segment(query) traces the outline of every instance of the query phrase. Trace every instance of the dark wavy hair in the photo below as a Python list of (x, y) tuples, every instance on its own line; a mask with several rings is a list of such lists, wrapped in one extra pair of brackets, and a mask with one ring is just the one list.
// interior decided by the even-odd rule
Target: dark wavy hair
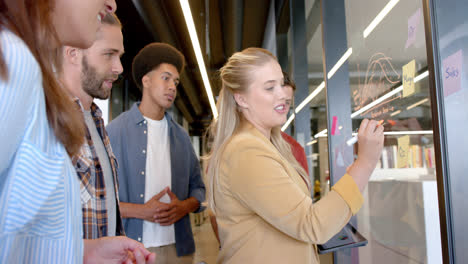
[[(10, 30), (23, 40), (39, 64), (41, 69), (43, 80), (43, 86), (45, 97), (48, 122), (53, 129), (55, 134), (58, 139), (65, 147), (69, 155), (72, 156), (77, 153), (84, 140), (84, 124), (82, 116), (76, 107), (70, 107), (75, 105), (71, 98), (66, 92), (64, 88), (59, 85), (53, 70), (58, 65), (57, 50), (61, 44), (52, 21), (52, 15), (55, 4), (55, 0), (0, 0), (0, 30)], [(6, 81), (8, 80), (8, 69), (2, 53), (0, 53), (0, 78)]]
[(296, 86), (295, 83), (290, 77), (288, 73), (283, 71), (284, 81), (284, 85), (291, 86), (294, 92), (296, 90)]

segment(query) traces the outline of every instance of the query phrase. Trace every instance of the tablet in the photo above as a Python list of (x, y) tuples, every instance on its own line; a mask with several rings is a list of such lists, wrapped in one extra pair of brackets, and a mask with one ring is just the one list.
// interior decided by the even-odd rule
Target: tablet
[(323, 254), (343, 249), (355, 247), (365, 246), (368, 242), (349, 222), (343, 229), (328, 241), (324, 244), (318, 245), (318, 253)]

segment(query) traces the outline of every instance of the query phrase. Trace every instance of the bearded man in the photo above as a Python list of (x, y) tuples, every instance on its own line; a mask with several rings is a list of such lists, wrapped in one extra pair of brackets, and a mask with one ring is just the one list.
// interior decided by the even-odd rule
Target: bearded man
[(72, 95), (83, 114), (86, 125), (86, 139), (78, 154), (71, 158), (81, 182), (81, 200), (83, 216), (83, 233), (84, 239), (94, 239), (102, 237), (125, 235), (120, 214), (117, 175), (117, 165), (104, 124), (101, 111), (95, 103), (93, 103), (94, 98), (105, 99), (109, 98), (113, 83), (123, 70), (120, 59), (124, 52), (123, 39), (121, 24), (117, 17), (109, 14), (103, 20), (94, 43), (88, 50), (65, 46), (62, 50), (62, 67), (59, 73), (59, 79)]

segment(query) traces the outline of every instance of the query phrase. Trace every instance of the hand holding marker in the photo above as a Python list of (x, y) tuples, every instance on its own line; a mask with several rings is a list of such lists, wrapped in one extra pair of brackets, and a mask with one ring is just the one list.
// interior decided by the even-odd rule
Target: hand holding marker
[[(354, 144), (358, 141), (358, 136), (356, 135), (354, 136), (348, 140), (347, 139), (346, 143), (348, 146), (352, 146)], [(385, 120), (381, 120), (378, 122), (378, 126), (383, 125), (384, 121)]]

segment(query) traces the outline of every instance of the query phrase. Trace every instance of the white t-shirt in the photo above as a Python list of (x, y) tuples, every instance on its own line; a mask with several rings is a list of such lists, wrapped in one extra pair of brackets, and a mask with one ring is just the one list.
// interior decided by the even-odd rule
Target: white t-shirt
[[(145, 203), (155, 195), (162, 191), (165, 187), (171, 187), (171, 170), (170, 147), (168, 127), (168, 123), (165, 117), (161, 120), (154, 120), (144, 117), (147, 123), (147, 153), (145, 173)], [(176, 243), (175, 242), (175, 236), (174, 225), (168, 226), (162, 226), (157, 223), (147, 221), (143, 221), (143, 243), (145, 247), (157, 247)], [(170, 198), (166, 193), (160, 200), (161, 202), (170, 203)]]

